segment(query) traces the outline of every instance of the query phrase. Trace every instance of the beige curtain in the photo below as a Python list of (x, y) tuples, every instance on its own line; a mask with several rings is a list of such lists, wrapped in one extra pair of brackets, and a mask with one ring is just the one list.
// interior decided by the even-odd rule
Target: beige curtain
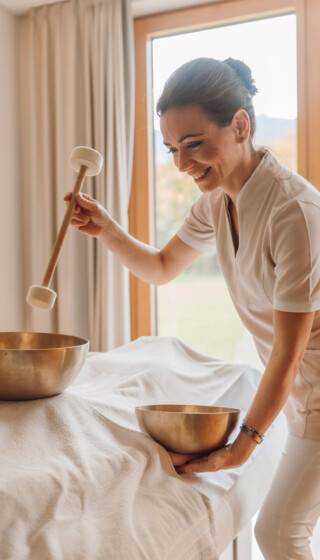
[[(69, 166), (69, 157), (74, 146), (85, 145), (97, 150), (104, 156), (104, 166), (100, 175), (86, 180), (83, 190), (98, 199), (125, 229), (128, 225), (127, 211), (130, 191), (133, 144), (134, 84), (133, 22), (130, 10), (131, 0), (72, 0), (35, 8), (20, 18), (20, 88), (21, 164), (22, 176), (24, 280), (25, 294), (30, 284), (41, 283), (65, 209), (63, 198), (66, 191), (72, 189), (76, 174)], [(91, 350), (103, 351), (130, 341), (129, 274), (100, 243), (77, 232), (70, 226), (65, 240), (51, 287), (59, 294), (53, 311), (40, 310), (25, 306), (25, 322), (27, 330), (57, 332), (83, 336), (90, 338)]]

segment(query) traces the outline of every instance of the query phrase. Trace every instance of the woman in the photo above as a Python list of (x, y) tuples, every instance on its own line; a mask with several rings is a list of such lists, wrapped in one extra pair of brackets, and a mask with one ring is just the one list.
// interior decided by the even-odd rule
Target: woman
[(163, 139), (180, 171), (188, 173), (197, 184), (202, 194), (194, 204), (178, 233), (159, 251), (136, 240), (122, 230), (99, 203), (87, 195), (78, 195), (72, 223), (79, 231), (98, 237), (133, 274), (145, 281), (158, 285), (170, 281), (194, 262), (203, 252), (216, 250), (219, 263), (235, 306), (244, 324), (252, 334), (265, 369), (261, 382), (238, 436), (232, 444), (201, 458), (170, 454), (178, 473), (212, 471), (239, 466), (246, 461), (283, 407), (289, 422), (290, 435), (274, 482), (257, 522), (256, 533), (259, 544), (266, 559), (312, 559), (309, 541), (320, 511), (320, 193), (302, 178), (280, 165), (268, 150), (257, 150), (253, 144), (255, 120), (252, 98), (257, 91), (249, 68), (242, 62), (229, 59), (223, 62), (202, 58), (187, 63), (174, 72), (166, 84), (157, 106)]

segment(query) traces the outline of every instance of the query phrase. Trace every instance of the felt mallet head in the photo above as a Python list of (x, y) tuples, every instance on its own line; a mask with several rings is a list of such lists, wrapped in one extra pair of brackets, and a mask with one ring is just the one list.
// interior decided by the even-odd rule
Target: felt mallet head
[(73, 148), (70, 159), (70, 165), (78, 173), (70, 201), (69, 201), (65, 215), (56, 240), (50, 259), (41, 285), (34, 285), (29, 288), (26, 300), (29, 305), (45, 309), (52, 309), (57, 295), (55, 292), (48, 287), (54, 273), (58, 258), (66, 232), (67, 231), (75, 204), (75, 199), (76, 195), (81, 189), (86, 175), (93, 176), (100, 173), (103, 163), (102, 155), (97, 151), (91, 148), (83, 146)]
[(53, 290), (47, 287), (42, 286), (38, 285), (33, 285), (29, 288), (26, 300), (29, 305), (40, 308), (45, 309), (52, 309), (54, 305), (57, 295)]

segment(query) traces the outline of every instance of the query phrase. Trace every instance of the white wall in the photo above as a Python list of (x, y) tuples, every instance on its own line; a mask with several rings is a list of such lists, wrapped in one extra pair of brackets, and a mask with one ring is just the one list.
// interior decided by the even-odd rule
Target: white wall
[(21, 245), (20, 203), (19, 188), (19, 169), (17, 97), (17, 25), (15, 16), (0, 5), (0, 331), (15, 331), (22, 330), (23, 298), (21, 287), (21, 262), (22, 258)]

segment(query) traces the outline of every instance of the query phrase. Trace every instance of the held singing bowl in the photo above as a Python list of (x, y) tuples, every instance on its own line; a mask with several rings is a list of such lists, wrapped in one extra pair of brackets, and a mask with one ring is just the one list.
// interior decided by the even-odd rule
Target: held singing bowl
[(64, 391), (76, 377), (84, 363), (89, 349), (89, 341), (83, 338), (69, 335), (42, 333), (20, 332), (0, 332), (0, 400), (28, 400), (54, 396)]
[(186, 454), (204, 454), (213, 451), (226, 445), (237, 425), (240, 413), (239, 409), (212, 406), (182, 405), (173, 405), (156, 405), (138, 406), (135, 410), (139, 425), (142, 432), (146, 433), (163, 446), (169, 451)]

